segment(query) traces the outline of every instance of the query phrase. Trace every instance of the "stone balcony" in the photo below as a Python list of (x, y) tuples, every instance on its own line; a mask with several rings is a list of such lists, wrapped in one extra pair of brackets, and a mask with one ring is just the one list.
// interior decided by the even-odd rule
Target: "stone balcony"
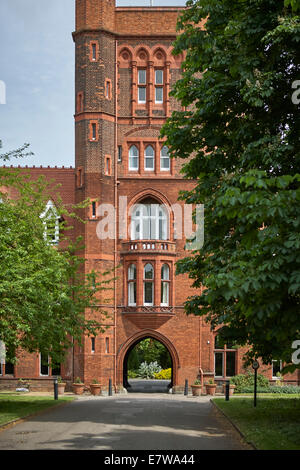
[(172, 242), (163, 240), (136, 240), (134, 241), (128, 241), (122, 242), (122, 246), (121, 253), (123, 254), (136, 253), (134, 254), (141, 253), (151, 253), (166, 254), (176, 256), (176, 242)]

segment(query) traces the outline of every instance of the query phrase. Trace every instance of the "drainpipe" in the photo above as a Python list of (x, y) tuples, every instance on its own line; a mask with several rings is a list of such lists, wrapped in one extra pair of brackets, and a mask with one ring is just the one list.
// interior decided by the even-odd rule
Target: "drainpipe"
[(201, 329), (202, 324), (201, 319), (202, 319), (199, 315), (199, 370), (201, 378), (201, 384), (203, 387), (203, 371), (201, 367), (202, 365), (202, 327)]
[(114, 145), (115, 149), (114, 156), (114, 206), (115, 210), (114, 231), (114, 327), (113, 325), (114, 333), (114, 386), (116, 391), (117, 380), (116, 373), (117, 362), (116, 359), (117, 352), (116, 351), (117, 344), (116, 337), (117, 305), (117, 281), (116, 277), (117, 257), (117, 225), (118, 203), (118, 185), (117, 170), (118, 148), (118, 107), (117, 89), (118, 75), (117, 50), (118, 42), (115, 38), (115, 131), (114, 133), (115, 137), (115, 141)]

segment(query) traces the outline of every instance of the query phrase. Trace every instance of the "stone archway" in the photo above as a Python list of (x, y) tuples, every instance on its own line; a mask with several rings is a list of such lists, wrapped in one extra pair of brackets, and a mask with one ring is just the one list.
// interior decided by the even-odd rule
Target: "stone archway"
[(171, 357), (172, 363), (172, 386), (178, 385), (178, 370), (180, 366), (179, 357), (176, 349), (172, 343), (168, 338), (154, 330), (148, 329), (147, 330), (143, 330), (135, 334), (129, 338), (123, 343), (119, 349), (117, 356), (117, 383), (119, 386), (123, 386), (124, 378), (124, 363), (128, 354), (134, 346), (144, 339), (148, 338), (152, 338), (158, 341), (165, 346), (169, 353)]

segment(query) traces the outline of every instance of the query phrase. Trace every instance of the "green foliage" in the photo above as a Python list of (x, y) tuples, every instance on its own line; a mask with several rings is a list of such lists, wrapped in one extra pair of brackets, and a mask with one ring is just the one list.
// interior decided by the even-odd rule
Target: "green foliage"
[(222, 398), (213, 399), (214, 401), (237, 427), (242, 433), (246, 440), (244, 441), (253, 443), (258, 450), (300, 450), (299, 424), (300, 418), (300, 399), (289, 395), (281, 395), (280, 397), (275, 394), (271, 396), (260, 395), (256, 409), (253, 405), (253, 397), (235, 397), (234, 399), (227, 401)]
[(100, 383), (99, 379), (92, 379), (91, 383), (96, 385), (100, 384)]
[[(279, 387), (275, 385), (275, 386), (267, 385), (269, 386), (258, 386), (257, 389), (257, 393), (262, 393), (283, 394), (290, 395), (299, 394), (300, 397), (300, 388), (299, 386), (287, 385), (283, 385)], [(251, 386), (247, 386), (241, 387), (237, 393), (244, 393), (246, 394), (255, 392), (254, 391), (254, 387), (253, 385)]]
[(198, 379), (196, 379), (193, 384), (194, 385), (201, 385), (201, 381)]
[(158, 341), (151, 338), (146, 338), (137, 344), (132, 350), (129, 355), (128, 360), (128, 369), (133, 370), (137, 370), (142, 362), (150, 363), (155, 361), (159, 363), (162, 368), (166, 369), (171, 367), (171, 360), (170, 355), (168, 351), (163, 344)]
[[(236, 391), (237, 393), (241, 393), (246, 389), (247, 389), (251, 388), (253, 392), (254, 382), (254, 373), (252, 373), (248, 371), (246, 374), (240, 374), (230, 378), (230, 383), (236, 386), (235, 392)], [(257, 386), (261, 388), (268, 388), (269, 386), (269, 381), (266, 377), (261, 374), (257, 374)]]
[(141, 364), (138, 370), (138, 376), (145, 379), (151, 379), (155, 378), (155, 374), (159, 373), (161, 371), (161, 367), (159, 365), (156, 361), (150, 363), (144, 362)]
[(215, 383), (214, 379), (208, 379), (210, 380), (206, 381), (206, 384), (209, 385), (215, 385)]
[(74, 381), (75, 384), (83, 384), (82, 379), (81, 381), (80, 377), (76, 377)]
[[(19, 148), (15, 150), (6, 152), (2, 154), (0, 154), (0, 160), (4, 161), (4, 162), (8, 161), (12, 158), (23, 158), (34, 155), (33, 154), (33, 152), (29, 151), (30, 152), (26, 152), (26, 151), (30, 145), (31, 144), (26, 143), (24, 145)], [(2, 142), (0, 139), (0, 148), (2, 148)]]
[(138, 373), (136, 371), (132, 370), (128, 370), (128, 379), (134, 379), (138, 377)]
[[(185, 312), (204, 316), (214, 329), (218, 329), (225, 342), (235, 341), (239, 345), (249, 347), (248, 362), (259, 356), (266, 365), (275, 358), (291, 365), (283, 372), (297, 368), (291, 362), (293, 341), (300, 337), (299, 303), (300, 299), (300, 106), (292, 101), (293, 83), (300, 78), (300, 19), (295, 12), (299, 1), (269, 0), (189, 0), (177, 24), (181, 33), (175, 43), (174, 54), (186, 53), (181, 80), (177, 81), (172, 93), (182, 106), (182, 110), (174, 112), (162, 130), (173, 157), (184, 159), (183, 172), (185, 177), (196, 181), (195, 189), (181, 193), (181, 198), (188, 204), (205, 204), (204, 246), (177, 263), (177, 274), (188, 273), (196, 292), (185, 304)], [(205, 21), (205, 28), (198, 26)]]
[[(0, 340), (6, 344), (8, 361), (15, 362), (19, 347), (29, 352), (41, 352), (45, 357), (50, 356), (51, 366), (63, 362), (67, 350), (73, 345), (73, 341), (81, 343), (82, 336), (86, 334), (94, 336), (105, 330), (103, 319), (108, 316), (105, 311), (99, 309), (97, 298), (99, 292), (110, 288), (111, 279), (97, 273), (84, 275), (85, 260), (77, 255), (83, 245), (80, 238), (73, 243), (69, 236), (72, 222), (81, 223), (77, 212), (88, 204), (88, 201), (73, 207), (64, 207), (58, 195), (58, 188), (51, 183), (47, 183), (44, 178), (32, 179), (20, 169), (0, 167)], [(47, 202), (55, 196), (55, 206), (60, 219), (60, 246), (53, 245), (45, 235), (45, 224), (42, 218)], [(89, 320), (85, 316), (86, 308), (90, 311)]]
[(167, 369), (163, 369), (159, 372), (154, 374), (154, 378), (160, 380), (171, 380), (172, 370), (173, 369), (169, 368)]

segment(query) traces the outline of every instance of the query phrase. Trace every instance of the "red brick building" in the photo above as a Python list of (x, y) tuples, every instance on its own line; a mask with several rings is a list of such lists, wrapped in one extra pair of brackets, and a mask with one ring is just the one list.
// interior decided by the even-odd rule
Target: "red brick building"
[[(78, 376), (88, 385), (94, 378), (98, 378), (106, 389), (110, 378), (116, 390), (122, 390), (126, 380), (128, 353), (142, 339), (150, 337), (160, 341), (169, 351), (172, 361), (172, 391), (182, 391), (186, 378), (191, 384), (197, 378), (214, 378), (221, 383), (229, 376), (242, 372), (243, 351), (218, 346), (215, 335), (201, 317), (186, 316), (183, 306), (185, 299), (192, 293), (187, 276), (175, 276), (175, 262), (186, 255), (184, 234), (186, 219), (182, 203), (177, 201), (179, 191), (192, 186), (193, 182), (184, 180), (180, 174), (180, 161), (169, 160), (168, 150), (160, 136), (160, 129), (173, 110), (178, 109), (178, 104), (168, 93), (179, 77), (182, 58), (172, 56), (172, 44), (176, 36), (176, 21), (181, 9), (177, 7), (115, 7), (115, 0), (76, 0), (76, 28), (73, 34), (76, 58), (75, 134), (76, 144), (75, 169), (53, 168), (31, 168), (32, 175), (43, 174), (63, 183), (61, 195), (66, 203), (79, 202), (89, 197), (92, 203), (85, 213), (86, 224), (77, 227), (84, 240), (87, 273), (93, 269), (99, 272), (117, 268), (117, 277), (108, 304), (99, 298), (99, 305), (108, 312), (107, 331), (95, 338), (85, 337), (83, 348), (75, 347), (69, 354), (66, 363), (61, 366), (61, 376), (70, 383)], [(33, 384), (50, 384), (51, 376), (58, 372), (41, 366), (40, 355), (23, 354), (14, 370), (3, 367), (0, 385), (11, 384), (19, 377), (30, 377)], [(264, 372), (271, 380), (277, 370), (275, 365)], [(290, 382), (298, 383), (299, 374), (288, 377)]]

